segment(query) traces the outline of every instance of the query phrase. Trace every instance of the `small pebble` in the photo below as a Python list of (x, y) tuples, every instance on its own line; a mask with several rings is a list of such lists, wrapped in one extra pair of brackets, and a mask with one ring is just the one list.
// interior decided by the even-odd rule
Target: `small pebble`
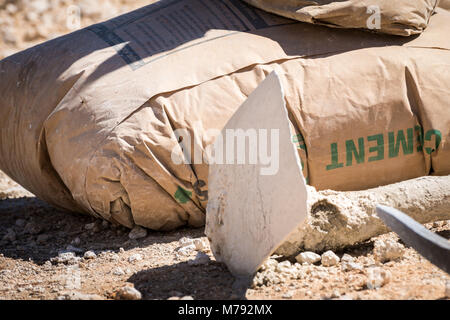
[(133, 287), (127, 286), (121, 288), (116, 292), (115, 296), (116, 300), (140, 300), (142, 299), (142, 295), (138, 290)]
[(143, 258), (141, 254), (136, 253), (136, 254), (131, 255), (128, 259), (129, 262), (132, 263), (139, 261), (141, 261)]
[(97, 255), (92, 251), (88, 251), (86, 253), (85, 251), (83, 258), (89, 260), (89, 259), (93, 259), (97, 258)]
[(85, 230), (93, 230), (95, 228), (96, 224), (95, 222), (87, 224), (84, 226)]
[(333, 266), (338, 264), (340, 260), (339, 258), (333, 251), (329, 250), (322, 254), (321, 258), (321, 262), (323, 266), (328, 267)]
[(147, 231), (146, 229), (139, 226), (135, 226), (129, 233), (128, 235), (129, 239), (134, 240), (141, 239), (147, 237)]
[(125, 273), (122, 268), (118, 267), (117, 267), (113, 269), (112, 272), (113, 275), (120, 276), (125, 275)]
[(377, 240), (374, 245), (374, 255), (376, 260), (383, 263), (386, 262), (398, 259), (402, 257), (405, 251), (404, 245), (392, 240), (388, 239), (386, 240)]
[(375, 267), (371, 268), (369, 268), (367, 272), (367, 288), (370, 289), (377, 289), (382, 287), (388, 283), (390, 282), (391, 276), (390, 272), (381, 268)]
[(312, 252), (306, 251), (308, 252), (303, 252), (296, 256), (296, 258), (297, 262), (302, 263), (313, 264), (318, 262), (321, 260), (321, 256), (313, 252)]
[(363, 271), (363, 266), (360, 264), (355, 262), (351, 262), (351, 261), (349, 262), (343, 262), (341, 265), (342, 272), (343, 271), (351, 271), (355, 270), (359, 271)]

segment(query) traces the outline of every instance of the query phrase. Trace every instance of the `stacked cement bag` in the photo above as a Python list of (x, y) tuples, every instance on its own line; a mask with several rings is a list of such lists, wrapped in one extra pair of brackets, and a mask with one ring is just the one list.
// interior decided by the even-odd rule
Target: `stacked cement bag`
[[(130, 227), (136, 224), (157, 230), (169, 230), (183, 225), (202, 226), (207, 202), (208, 164), (199, 159), (229, 119), (246, 98), (271, 71), (276, 70), (282, 75), (295, 143), (303, 163), (303, 172), (309, 183), (319, 189), (354, 190), (372, 187), (430, 174), (445, 175), (450, 173), (450, 125), (449, 121), (450, 81), (450, 13), (438, 8), (425, 32), (417, 37), (402, 37), (373, 34), (356, 30), (334, 29), (296, 22), (255, 9), (240, 1), (166, 0), (108, 21), (51, 41), (0, 61), (0, 168), (34, 194), (55, 205), (69, 210), (85, 212)], [(185, 132), (190, 139), (181, 139), (179, 132)]]
[(420, 34), (426, 27), (430, 18), (439, 2), (439, 0), (399, 0), (395, 1), (387, 0), (351, 0), (341, 1), (319, 0), (312, 1), (308, 0), (244, 0), (247, 2), (259, 8), (273, 13), (300, 21), (340, 28), (354, 28), (370, 30), (383, 33), (405, 36), (409, 36), (415, 34)]

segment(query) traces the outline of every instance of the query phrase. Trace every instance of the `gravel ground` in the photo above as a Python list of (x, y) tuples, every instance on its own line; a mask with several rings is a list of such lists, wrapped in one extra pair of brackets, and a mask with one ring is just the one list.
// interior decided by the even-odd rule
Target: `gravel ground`
[[(230, 299), (237, 298), (232, 289), (234, 280), (225, 266), (215, 261), (202, 229), (181, 229), (174, 232), (162, 233), (141, 229), (129, 230), (87, 216), (70, 214), (56, 209), (37, 199), (0, 172), (0, 299), (61, 299), (65, 300), (116, 299)], [(251, 299), (450, 299), (450, 277), (423, 258), (412, 249), (404, 246), (394, 233), (390, 233), (336, 253), (305, 253), (289, 260), (276, 256), (268, 260), (256, 276), (245, 297)], [(50, 38), (72, 31), (67, 22), (69, 5), (77, 5), (81, 10), (81, 27), (139, 7), (153, 1), (121, 0), (76, 1), (72, 0), (0, 0), (0, 59)], [(426, 226), (431, 230), (450, 239), (450, 221), (441, 221)]]
[[(24, 197), (19, 194), (20, 188), (10, 181), (0, 186), (5, 196), (13, 185), (14, 194), (0, 201), (0, 299), (203, 299), (235, 299), (232, 288), (234, 280), (224, 265), (216, 262), (209, 249), (209, 245), (202, 229), (183, 229), (167, 233), (154, 232), (143, 229), (129, 230), (88, 216), (72, 214), (53, 208), (22, 190)], [(413, 249), (405, 247), (394, 233), (390, 233), (336, 253), (327, 252), (322, 256), (309, 253), (287, 260), (283, 257), (274, 256), (266, 262), (254, 279), (253, 285), (247, 292), (247, 299), (447, 299), (450, 295), (449, 289), (450, 277), (416, 253)], [(450, 220), (427, 225), (429, 229), (445, 237), (450, 238)], [(6, 182), (7, 178), (3, 176), (1, 181)]]

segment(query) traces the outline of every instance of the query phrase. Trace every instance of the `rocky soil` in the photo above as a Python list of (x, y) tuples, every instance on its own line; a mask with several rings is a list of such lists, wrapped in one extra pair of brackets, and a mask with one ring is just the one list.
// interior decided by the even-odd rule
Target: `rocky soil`
[[(138, 228), (130, 230), (88, 216), (65, 213), (37, 199), (0, 172), (0, 299), (60, 299), (64, 300), (115, 299), (227, 299), (240, 298), (232, 291), (234, 279), (225, 266), (215, 261), (202, 229), (182, 229), (167, 233), (154, 232)], [(338, 252), (305, 252), (289, 259), (274, 255), (261, 268), (246, 295), (249, 299), (450, 299), (450, 276), (431, 264), (412, 249), (404, 246), (395, 234), (390, 233)], [(74, 9), (79, 8), (81, 13), (79, 26), (83, 27), (152, 2), (136, 0), (104, 0), (90, 1), (60, 0), (0, 0), (0, 59), (43, 41), (74, 30), (77, 24), (73, 16)], [(426, 226), (431, 230), (450, 239), (450, 221), (441, 221)]]
[[(239, 298), (233, 290), (234, 279), (225, 266), (215, 261), (202, 229), (182, 229), (167, 233), (154, 232), (139, 228), (131, 230), (83, 215), (70, 214), (56, 209), (37, 199), (2, 175), (0, 188), (2, 196), (0, 203), (0, 299), (218, 299), (228, 299)], [(289, 260), (284, 257), (274, 256), (267, 260), (258, 273), (246, 295), (250, 299), (450, 299), (450, 277), (423, 258), (412, 249), (404, 246), (394, 233), (390, 233), (338, 252), (303, 252)], [(426, 226), (431, 230), (450, 239), (450, 221), (441, 221)]]

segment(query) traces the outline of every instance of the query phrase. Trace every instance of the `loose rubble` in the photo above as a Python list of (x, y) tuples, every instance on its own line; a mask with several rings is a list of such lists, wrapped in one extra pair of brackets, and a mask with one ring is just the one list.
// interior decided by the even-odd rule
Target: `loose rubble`
[(390, 272), (381, 268), (377, 267), (373, 267), (368, 269), (367, 274), (367, 288), (370, 289), (378, 289), (390, 282), (391, 276)]
[(321, 257), (321, 261), (322, 265), (327, 267), (336, 265), (338, 264), (340, 260), (338, 256), (332, 251), (328, 251), (324, 253), (323, 253)]
[(83, 257), (88, 260), (97, 258), (97, 255), (92, 251), (88, 251), (86, 252), (85, 252)]
[(140, 261), (143, 259), (142, 255), (138, 253), (131, 255), (128, 259), (129, 262), (132, 263)]
[(142, 294), (138, 290), (133, 287), (127, 286), (125, 286), (121, 288), (115, 293), (115, 299), (120, 300), (141, 300), (142, 298)]
[(69, 264), (69, 265), (78, 263), (80, 260), (80, 258), (76, 256), (74, 252), (60, 252), (57, 257), (51, 258), (50, 261), (54, 264), (59, 264), (57, 263), (65, 264)]
[[(128, 236), (133, 232), (116, 226), (105, 221), (60, 214), (49, 206), (22, 197), (34, 197), (30, 193), (11, 181), (7, 183), (0, 172), (0, 199), (9, 199), (3, 203), (0, 227), (0, 299), (56, 299), (67, 300), (140, 299), (144, 296), (153, 299), (165, 299), (169, 297), (167, 287), (172, 285), (183, 292), (172, 297), (177, 300), (228, 298), (224, 295), (233, 280), (224, 268), (212, 258), (208, 242), (199, 231), (189, 229), (156, 236), (149, 232), (145, 237), (133, 239)], [(395, 236), (390, 236), (387, 242), (384, 236), (374, 242), (374, 251), (356, 252), (349, 249), (335, 265), (328, 265), (323, 256), (303, 262), (293, 263), (279, 256), (267, 260), (256, 274), (252, 288), (249, 292), (249, 298), (318, 299), (450, 299), (450, 278), (422, 258), (410, 248), (404, 248), (404, 252), (399, 256), (392, 243), (400, 244)], [(33, 1), (29, 0), (5, 1), (0, 0), (0, 59), (16, 52), (68, 31), (66, 10), (69, 5), (78, 5), (82, 10), (81, 27), (106, 19), (110, 16), (148, 4), (148, 0), (109, 0), (87, 1), (63, 0)], [(449, 229), (450, 223), (442, 221), (431, 224), (433, 228)], [(373, 267), (375, 261), (387, 263), (382, 267)], [(133, 283), (141, 292), (130, 286), (129, 281)], [(180, 278), (185, 289), (179, 289)], [(136, 248), (136, 243), (136, 239), (142, 239)], [(205, 262), (196, 265), (195, 260)]]
[(380, 239), (375, 242), (374, 247), (374, 254), (376, 260), (383, 263), (386, 262), (398, 259), (402, 257), (404, 253), (404, 249), (405, 249), (403, 245), (399, 243), (389, 239), (385, 240)]
[(318, 262), (321, 260), (321, 256), (313, 252), (303, 252), (296, 256), (296, 260), (300, 263), (304, 263), (313, 264)]

